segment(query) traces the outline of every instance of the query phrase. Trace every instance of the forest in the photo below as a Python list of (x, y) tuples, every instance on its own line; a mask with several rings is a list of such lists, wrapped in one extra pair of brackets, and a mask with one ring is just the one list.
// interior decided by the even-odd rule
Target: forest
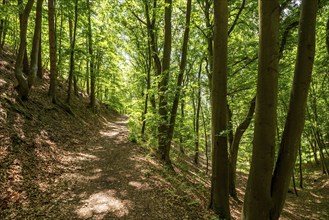
[(94, 0), (0, 0), (0, 219), (224, 219), (260, 220), (291, 219), (329, 219), (329, 0)]

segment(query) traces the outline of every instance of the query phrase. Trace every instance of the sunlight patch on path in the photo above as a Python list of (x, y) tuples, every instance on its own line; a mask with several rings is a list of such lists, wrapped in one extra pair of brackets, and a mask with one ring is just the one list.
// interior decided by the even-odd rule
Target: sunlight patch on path
[(101, 160), (96, 156), (91, 154), (83, 153), (76, 153), (68, 152), (64, 155), (62, 155), (60, 159), (63, 164), (68, 164), (80, 162), (85, 161), (96, 161)]
[(112, 138), (116, 137), (120, 132), (113, 130), (115, 131), (100, 131), (100, 133), (103, 137), (107, 137)]
[(136, 188), (138, 190), (149, 190), (150, 188), (148, 183), (143, 183), (135, 181), (131, 181), (127, 184), (129, 185)]
[(97, 216), (96, 217), (96, 219), (103, 219), (108, 214), (110, 214), (118, 218), (123, 217), (129, 214), (129, 210), (130, 202), (126, 200), (122, 200), (118, 198), (114, 195), (117, 193), (113, 190), (105, 190), (100, 192), (92, 194), (89, 198), (83, 201), (83, 205), (80, 206), (76, 211), (77, 214), (79, 218), (86, 219)]

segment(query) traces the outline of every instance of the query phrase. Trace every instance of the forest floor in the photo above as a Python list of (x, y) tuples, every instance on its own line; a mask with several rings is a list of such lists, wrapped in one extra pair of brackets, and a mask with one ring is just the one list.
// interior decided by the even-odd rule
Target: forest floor
[[(150, 150), (129, 142), (127, 124), (128, 118), (109, 110), (100, 104), (97, 115), (87, 108), (88, 100), (84, 93), (72, 98), (72, 108), (74, 115), (68, 113), (60, 107), (51, 103), (47, 95), (48, 79), (37, 83), (31, 94), (29, 101), (23, 103), (17, 102), (14, 88), (13, 57), (9, 53), (0, 56), (0, 219), (135, 219), (139, 220), (175, 219), (179, 220), (190, 219), (216, 219), (216, 217), (208, 208), (210, 177), (205, 171), (204, 159), (200, 165), (193, 164), (193, 158), (188, 155), (174, 153), (173, 158), (175, 172), (165, 169)], [(329, 219), (329, 179), (315, 171), (312, 175), (305, 175), (305, 189), (298, 191), (298, 196), (289, 193), (283, 214), (281, 219)], [(239, 199), (242, 201), (248, 175), (239, 172), (237, 182)], [(240, 219), (242, 203), (231, 199), (231, 212), (234, 219)], [(58, 96), (64, 101), (66, 83), (59, 82)]]

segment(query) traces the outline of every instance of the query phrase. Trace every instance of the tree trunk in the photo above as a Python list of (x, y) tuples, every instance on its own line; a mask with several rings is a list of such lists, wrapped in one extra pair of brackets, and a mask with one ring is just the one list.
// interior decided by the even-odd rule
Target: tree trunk
[(91, 13), (90, 0), (87, 0), (88, 19), (88, 41), (89, 49), (88, 47), (90, 59), (90, 104), (89, 104), (93, 111), (95, 111), (96, 98), (95, 95), (95, 87), (96, 79), (94, 67), (94, 60), (93, 49), (92, 34), (92, 30), (91, 25), (92, 27), (91, 20)]
[(72, 24), (72, 20), (73, 19), (69, 18), (70, 38), (70, 66), (68, 83), (67, 102), (68, 103), (70, 103), (72, 86), (72, 82), (75, 74), (75, 56), (74, 58), (75, 53), (75, 49), (76, 35), (77, 30), (78, 12), (78, 0), (75, 0), (74, 15), (74, 24)]
[(314, 156), (315, 163), (319, 165), (320, 163), (317, 155), (316, 140), (314, 140), (314, 143), (310, 138), (309, 142)]
[[(89, 63), (90, 63), (87, 57), (86, 64), (86, 79), (85, 77), (86, 87), (87, 93), (90, 97), (90, 76)], [(86, 44), (88, 45), (87, 41)]]
[[(60, 19), (59, 30), (59, 35), (60, 36), (56, 37), (56, 45), (58, 45), (57, 50), (58, 48), (58, 60), (57, 67), (58, 65), (57, 72), (58, 70), (57, 74), (61, 77), (62, 77), (62, 53), (63, 55), (62, 49), (63, 31), (63, 12), (63, 8), (62, 3), (59, 3), (58, 5), (59, 11), (59, 15), (61, 16), (56, 16), (56, 13), (55, 16), (55, 25), (56, 29), (58, 27), (57, 25), (58, 19)], [(56, 0), (55, 1), (55, 6), (56, 4)]]
[(174, 130), (176, 118), (179, 102), (180, 97), (182, 88), (182, 84), (186, 67), (187, 56), (188, 50), (188, 45), (190, 28), (191, 8), (191, 4), (192, 0), (187, 0), (186, 20), (183, 40), (182, 51), (182, 56), (180, 61), (180, 65), (179, 74), (177, 79), (175, 97), (174, 95), (173, 105), (171, 111), (171, 113), (169, 125), (167, 133), (168, 133), (168, 138), (167, 149), (170, 149), (171, 142), (173, 137)]
[(23, 73), (26, 75), (28, 75), (30, 71), (29, 63), (29, 59), (27, 49), (26, 47), (25, 49), (23, 61)]
[(196, 99), (197, 103), (196, 109), (195, 126), (195, 155), (194, 160), (195, 164), (198, 164), (199, 162), (199, 123), (201, 103), (201, 77), (202, 65), (202, 61), (201, 61), (198, 74), (198, 90)]
[(42, 12), (42, 8), (43, 0), (37, 0), (36, 16), (35, 23), (35, 27), (33, 40), (31, 56), (30, 71), (28, 78), (28, 85), (30, 89), (34, 84), (35, 79), (37, 75), (38, 67), (38, 63), (40, 44), (41, 38)]
[(38, 79), (43, 79), (43, 73), (42, 58), (42, 41), (41, 39), (42, 31), (41, 29), (40, 34), (39, 46), (38, 55), (38, 66), (37, 75)]
[[(183, 99), (181, 99), (181, 103), (180, 107), (181, 113), (180, 128), (181, 131), (183, 127), (184, 126), (185, 112), (184, 107), (185, 109), (185, 100)], [(184, 141), (184, 137), (183, 132), (180, 132), (180, 151), (183, 155), (185, 153), (184, 148), (184, 144), (183, 146)]]
[(209, 63), (208, 80), (210, 92), (212, 89), (212, 76), (214, 68), (214, 62), (213, 55), (214, 57), (213, 50), (213, 27), (211, 23), (210, 13), (211, 11), (211, 7), (212, 1), (208, 0), (206, 0), (205, 3), (205, 8), (204, 10), (206, 23), (207, 33), (207, 37), (206, 35), (207, 40), (207, 44), (208, 60)]
[(162, 159), (169, 165), (171, 164), (169, 154), (170, 148), (168, 148), (168, 124), (167, 95), (166, 95), (168, 88), (168, 83), (170, 71), (171, 47), (172, 35), (171, 24), (172, 4), (172, 0), (165, 0), (165, 5), (166, 5), (165, 9), (164, 28), (164, 42), (163, 57), (162, 66), (161, 79), (159, 83), (159, 112), (160, 120), (158, 130), (158, 135), (159, 135), (158, 139), (159, 151)]
[(141, 136), (144, 137), (146, 126), (146, 118), (145, 118), (148, 111), (148, 103), (150, 87), (149, 84), (150, 86), (150, 72), (148, 72), (147, 83), (147, 91), (145, 97), (144, 106), (144, 110), (142, 114), (142, 123)]
[(49, 94), (52, 98), (52, 103), (56, 103), (57, 96), (56, 98), (57, 78), (57, 58), (56, 41), (55, 20), (55, 9), (54, 0), (48, 0), (48, 16), (49, 36), (49, 43), (50, 63), (50, 81)]
[(201, 110), (203, 125), (204, 134), (205, 142), (206, 164), (206, 174), (208, 174), (209, 168), (209, 154), (208, 156), (209, 148), (209, 142), (208, 138), (207, 129), (204, 113), (202, 106), (201, 105)]
[[(16, 58), (15, 71), (15, 76), (18, 82), (18, 84), (16, 88), (19, 96), (22, 100), (27, 100), (28, 96), (29, 89), (26, 77), (24, 76), (23, 69), (23, 62), (26, 50), (26, 37), (28, 22), (29, 15), (32, 9), (34, 2), (34, 0), (29, 0), (26, 5), (23, 11), (19, 16), (20, 20), (20, 43), (17, 56)], [(23, 4), (23, 1), (19, 0), (17, 4)]]
[(233, 127), (232, 118), (233, 114), (228, 103), (227, 104), (227, 131), (228, 135), (227, 133), (228, 142), (229, 152), (231, 151), (234, 137), (233, 131)]
[(75, 75), (74, 74), (73, 80), (73, 84), (74, 92), (75, 96), (78, 96), (78, 77)]
[[(6, 27), (7, 17), (5, 19), (1, 19), (0, 22), (0, 55), (2, 52), (3, 46), (1, 45), (4, 45), (4, 41), (5, 39), (4, 35)], [(6, 0), (3, 0), (2, 3), (2, 7), (4, 7), (5, 9), (6, 5)]]
[(228, 29), (228, 5), (227, 0), (221, 1), (214, 1), (214, 22), (215, 26), (214, 31), (214, 70), (212, 78), (212, 91), (211, 95), (212, 99), (212, 143), (213, 147), (212, 168), (211, 208), (219, 215), (219, 219), (231, 219), (230, 215), (229, 202), (228, 179), (228, 157), (227, 134), (227, 76), (227, 47), (228, 37), (227, 33)]
[(299, 32), (299, 39), (293, 84), (290, 99), (289, 108), (280, 146), (278, 157), (272, 180), (272, 190), (273, 206), (271, 212), (271, 219), (278, 219), (283, 208), (287, 191), (294, 166), (301, 137), (304, 126), (305, 111), (307, 103), (307, 96), (310, 85), (315, 51), (315, 35), (316, 17), (318, 6), (318, 1), (310, 0), (303, 0), (301, 8), (301, 12)]
[(329, 17), (327, 23), (327, 27), (326, 42), (328, 55), (329, 57)]
[[(329, 170), (326, 163), (325, 157), (323, 151), (323, 150), (325, 147), (322, 136), (319, 130), (319, 128), (312, 128), (313, 131), (315, 142), (316, 143), (315, 146), (317, 145), (319, 149), (320, 160), (323, 173), (324, 174), (328, 176), (329, 174)], [(316, 120), (317, 122), (317, 119)]]
[(251, 220), (257, 219), (262, 220), (266, 220), (270, 219), (270, 210), (272, 206), (271, 193), (271, 187), (272, 173), (274, 161), (276, 133), (276, 117), (277, 95), (278, 73), (279, 47), (279, 26), (280, 8), (278, 0), (259, 0), (259, 10), (260, 24), (259, 28), (260, 34), (259, 45), (258, 74), (256, 98), (257, 102), (255, 114), (255, 124), (253, 145), (252, 160), (245, 196), (242, 214), (242, 219)]
[(236, 187), (236, 168), (238, 153), (240, 142), (243, 135), (249, 126), (254, 114), (256, 101), (256, 97), (254, 97), (250, 103), (250, 105), (248, 113), (245, 119), (244, 120), (237, 128), (234, 135), (231, 148), (230, 151), (230, 157), (229, 164), (230, 162), (229, 171), (229, 190), (230, 194), (233, 198), (237, 198)]
[(294, 172), (293, 170), (292, 175), (293, 187), (295, 195), (298, 196), (298, 190), (297, 192), (295, 177)]
[[(146, 80), (147, 84), (146, 92), (144, 106), (144, 110), (142, 116), (142, 123), (141, 136), (144, 137), (146, 126), (146, 122), (145, 118), (148, 111), (148, 105), (150, 93), (151, 85), (151, 75), (152, 61), (152, 57), (151, 42), (149, 38), (148, 42), (148, 46), (147, 51), (148, 58), (146, 63), (147, 65), (147, 76)], [(148, 38), (149, 36), (149, 31), (148, 33)]]
[(302, 190), (303, 188), (303, 176), (302, 161), (302, 155), (301, 148), (301, 144), (299, 144), (299, 150), (298, 148), (299, 154), (299, 170), (300, 178), (299, 185)]
[[(154, 65), (154, 70), (158, 78), (161, 74), (161, 63), (160, 59), (158, 55), (157, 42), (156, 27), (155, 29), (156, 21), (156, 16), (157, 0), (153, 0), (153, 8), (150, 10), (154, 13), (152, 13), (152, 20), (151, 18), (149, 6), (149, 1), (144, 0), (145, 10), (145, 14), (148, 32), (148, 37), (152, 56)], [(155, 96), (153, 93), (150, 98), (150, 100), (153, 110), (156, 111), (156, 103)]]
[(8, 17), (4, 20), (3, 27), (1, 36), (0, 47), (0, 54), (2, 50), (3, 51), (4, 46), (7, 34), (8, 26), (8, 21), (9, 23), (8, 18)]

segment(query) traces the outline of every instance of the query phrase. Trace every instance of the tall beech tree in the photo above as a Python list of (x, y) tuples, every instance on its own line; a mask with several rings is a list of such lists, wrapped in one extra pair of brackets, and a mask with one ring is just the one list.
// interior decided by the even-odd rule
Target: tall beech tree
[(207, 42), (207, 62), (208, 60), (207, 68), (208, 80), (210, 91), (211, 89), (212, 80), (213, 66), (213, 40), (214, 36), (213, 29), (213, 22), (211, 19), (211, 8), (213, 4), (213, 1), (209, 0), (206, 0), (202, 1), (198, 0), (198, 2), (202, 9), (203, 13), (205, 17), (206, 30), (204, 31), (202, 31), (202, 33), (205, 38)]
[(49, 94), (52, 98), (52, 102), (55, 103), (57, 102), (56, 90), (57, 84), (57, 58), (56, 41), (55, 20), (55, 1), (53, 0), (48, 0), (48, 24), (49, 32), (48, 30), (49, 38), (49, 42), (50, 72), (50, 81)]
[(261, 0), (259, 9), (260, 15), (260, 33), (259, 68), (257, 90), (257, 97), (254, 140), (254, 145), (252, 159), (252, 163), (245, 198), (242, 219), (278, 219), (281, 213), (292, 174), (304, 124), (305, 111), (307, 100), (307, 96), (311, 79), (315, 50), (315, 34), (316, 14), (318, 7), (318, 2), (313, 0), (303, 0), (301, 7), (298, 47), (294, 78), (290, 98), (288, 113), (281, 141), (278, 157), (273, 175), (275, 137), (276, 99), (277, 91), (276, 87), (278, 70), (277, 67), (278, 45), (272, 43), (277, 42), (277, 38), (279, 19), (279, 7), (278, 2)]
[(148, 111), (148, 100), (149, 98), (154, 112), (156, 108), (156, 103), (155, 99), (154, 94), (149, 94), (151, 90), (152, 86), (151, 76), (152, 70), (152, 65), (156, 76), (157, 75), (161, 75), (161, 63), (158, 52), (157, 40), (156, 27), (156, 17), (157, 0), (153, 0), (152, 8), (149, 0), (143, 0), (146, 22), (138, 18), (142, 23), (146, 25), (147, 29), (147, 35), (148, 39), (147, 44), (147, 80), (146, 78), (147, 84), (147, 91), (145, 97), (144, 107), (144, 111), (142, 115), (142, 125), (141, 134), (143, 137), (145, 132), (146, 126), (146, 121), (145, 116)]
[[(170, 149), (173, 136), (174, 132), (176, 117), (180, 98), (181, 94), (182, 86), (183, 81), (186, 67), (188, 51), (188, 45), (190, 29), (191, 12), (192, 4), (192, 0), (187, 0), (186, 18), (184, 34), (183, 39), (183, 41), (181, 53), (182, 54), (180, 62), (179, 70), (179, 74), (177, 78), (176, 88), (173, 102), (170, 116), (168, 129), (167, 132), (168, 137), (166, 149), (169, 151)], [(201, 74), (201, 69), (200, 72)]]
[(160, 78), (159, 87), (159, 112), (160, 120), (158, 130), (158, 144), (159, 150), (161, 157), (167, 164), (171, 164), (170, 157), (169, 158), (170, 147), (168, 144), (168, 133), (167, 135), (168, 127), (168, 104), (167, 95), (170, 67), (172, 40), (172, 26), (171, 22), (172, 6), (172, 0), (165, 0), (165, 6), (164, 29), (164, 46), (163, 51), (162, 70)]
[(279, 29), (280, 7), (278, 0), (259, 0), (259, 32), (260, 36), (259, 43), (258, 74), (256, 98), (255, 122), (253, 146), (251, 167), (247, 185), (243, 210), (242, 219), (270, 219), (269, 212), (272, 206), (271, 193), (271, 184), (275, 150), (276, 130), (276, 115), (277, 95), (278, 73), (279, 47)]
[(236, 187), (236, 170), (237, 162), (239, 147), (242, 137), (245, 131), (246, 131), (250, 124), (254, 114), (256, 98), (254, 97), (250, 103), (249, 109), (247, 115), (243, 121), (242, 122), (236, 129), (236, 130), (232, 139), (232, 142), (230, 147), (229, 168), (229, 191), (231, 196), (236, 199), (237, 198)]
[(28, 78), (28, 85), (30, 89), (32, 87), (37, 76), (38, 69), (40, 68), (39, 63), (39, 59), (41, 59), (39, 56), (40, 45), (41, 37), (42, 14), (42, 8), (43, 0), (37, 0), (36, 15), (35, 23), (35, 27), (32, 45), (31, 57), (30, 70)]
[(90, 1), (88, 0), (86, 2), (87, 6), (88, 28), (88, 33), (87, 31), (88, 39), (88, 49), (90, 60), (89, 64), (90, 76), (90, 102), (89, 104), (93, 111), (95, 111), (96, 99), (96, 89), (95, 85), (96, 83), (95, 60), (93, 46), (93, 36), (92, 32), (91, 15), (92, 12), (91, 9)]
[(73, 23), (71, 18), (69, 18), (70, 39), (70, 67), (68, 81), (68, 87), (67, 98), (67, 102), (70, 103), (71, 94), (73, 79), (76, 76), (74, 75), (75, 69), (75, 45), (77, 32), (78, 14), (78, 0), (75, 0), (74, 9), (74, 23)]
[(315, 51), (315, 36), (316, 16), (318, 8), (318, 1), (310, 0), (303, 0), (301, 7), (298, 48), (294, 76), (286, 122), (281, 141), (280, 148), (273, 176), (272, 181), (272, 188), (271, 193), (273, 201), (273, 206), (271, 210), (270, 219), (278, 219), (283, 208), (287, 192), (294, 167), (298, 149), (300, 144), (302, 132), (304, 127), (307, 98), (311, 80)]
[[(38, 0), (37, 2), (35, 23), (33, 40), (32, 41), (31, 62), (29, 66), (28, 62), (27, 57), (26, 39), (26, 35), (29, 15), (33, 7), (34, 1), (28, 1), (24, 9), (20, 14), (20, 38), (21, 42), (19, 47), (19, 51), (16, 60), (15, 74), (18, 84), (16, 88), (18, 92), (19, 96), (22, 100), (26, 100), (28, 98), (30, 90), (34, 83), (37, 73), (39, 67), (38, 64), (41, 36), (42, 11), (42, 6), (43, 0)], [(18, 2), (20, 8), (23, 4), (23, 2), (19, 0)]]
[(228, 182), (228, 153), (227, 130), (227, 115), (226, 111), (227, 101), (227, 71), (228, 23), (228, 5), (227, 0), (221, 1), (214, 1), (214, 56), (213, 58), (214, 70), (212, 78), (212, 89), (211, 93), (212, 101), (212, 146), (213, 150), (212, 165), (211, 197), (211, 202), (210, 207), (218, 214), (220, 219), (230, 219)]
[(203, 60), (202, 59), (199, 68), (197, 80), (197, 90), (195, 100), (195, 117), (194, 121), (195, 125), (195, 147), (194, 162), (195, 164), (199, 164), (200, 145), (199, 129), (200, 125), (199, 121), (200, 117), (201, 101), (201, 76)]
[[(5, 40), (8, 26), (8, 19), (7, 17), (9, 16), (5, 16), (5, 18), (1, 18), (0, 21), (0, 53), (2, 52), (4, 44), (5, 44)], [(2, 0), (2, 7), (6, 7), (7, 2), (6, 0)]]
[(20, 98), (24, 100), (26, 100), (28, 97), (29, 88), (27, 79), (23, 72), (23, 62), (26, 51), (26, 46), (27, 42), (26, 38), (28, 23), (29, 15), (32, 9), (34, 2), (34, 0), (30, 0), (27, 2), (25, 8), (23, 5), (23, 1), (19, 0), (18, 1), (18, 7), (22, 9), (19, 16), (20, 26), (20, 42), (17, 57), (16, 55), (15, 72), (15, 76), (18, 82), (18, 84), (16, 88)]
[(328, 55), (329, 57), (329, 17), (327, 21), (327, 25), (326, 32), (327, 32), (326, 35), (326, 43)]

